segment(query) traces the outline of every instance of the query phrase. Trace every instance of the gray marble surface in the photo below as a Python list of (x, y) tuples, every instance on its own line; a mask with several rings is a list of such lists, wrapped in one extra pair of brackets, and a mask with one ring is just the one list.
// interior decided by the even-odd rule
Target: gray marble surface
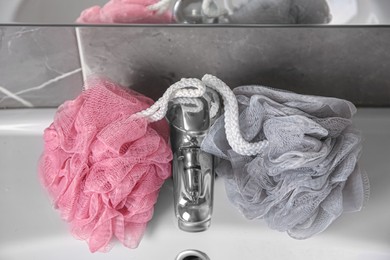
[(360, 106), (390, 106), (390, 27), (240, 27), (172, 27), (90, 27), (78, 28), (78, 35), (80, 42), (84, 75), (102, 75), (107, 76), (123, 85), (128, 86), (155, 99), (159, 97), (168, 86), (183, 77), (200, 77), (207, 72), (219, 77), (232, 87), (247, 84), (259, 84), (294, 91), (300, 93), (338, 97), (347, 99)]
[(76, 37), (74, 28), (70, 27), (37, 27), (29, 26), (25, 27), (13, 26), (4, 26), (0, 28), (0, 108), (25, 107), (48, 107), (57, 106), (66, 100), (71, 99), (80, 93), (82, 86), (82, 76)]

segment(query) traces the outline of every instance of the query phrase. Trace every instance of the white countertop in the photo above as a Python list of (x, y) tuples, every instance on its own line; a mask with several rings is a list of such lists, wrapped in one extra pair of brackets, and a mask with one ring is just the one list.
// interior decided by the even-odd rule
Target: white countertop
[(55, 109), (25, 109), (23, 110), (0, 110), (0, 143), (2, 148), (0, 152), (0, 204), (1, 208), (0, 221), (0, 259), (8, 260), (39, 259), (145, 259), (172, 259), (183, 250), (192, 248), (204, 251), (212, 260), (243, 259), (327, 259), (376, 259), (381, 260), (390, 259), (390, 109), (359, 109), (354, 122), (363, 131), (364, 139), (363, 154), (360, 161), (361, 167), (367, 171), (371, 184), (371, 198), (362, 212), (350, 214), (344, 214), (324, 232), (307, 240), (295, 240), (282, 233), (270, 229), (261, 221), (246, 221), (229, 202), (225, 194), (224, 185), (221, 179), (216, 179), (215, 190), (214, 211), (211, 228), (207, 232), (197, 233), (186, 233), (178, 230), (173, 211), (172, 184), (169, 180), (163, 187), (155, 210), (155, 214), (138, 249), (130, 250), (117, 243), (109, 253), (90, 253), (86, 243), (73, 238), (67, 230), (67, 226), (52, 207), (49, 199), (39, 183), (36, 171), (38, 159), (42, 151), (43, 142), (41, 137), (43, 129), (51, 123)]

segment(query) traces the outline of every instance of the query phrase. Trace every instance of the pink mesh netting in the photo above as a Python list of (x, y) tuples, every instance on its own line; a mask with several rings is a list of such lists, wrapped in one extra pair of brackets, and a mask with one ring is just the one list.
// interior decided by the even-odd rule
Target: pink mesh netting
[(173, 19), (171, 12), (166, 12), (159, 14), (155, 11), (149, 10), (147, 7), (159, 1), (156, 0), (111, 0), (106, 4), (102, 7), (98, 6), (94, 6), (87, 9), (82, 12), (80, 16), (77, 20), (78, 23), (116, 23), (171, 23)]
[(129, 248), (137, 247), (146, 228), (147, 223), (152, 217), (159, 190), (166, 178), (170, 177), (172, 153), (168, 142), (169, 128), (165, 120), (150, 124), (146, 119), (129, 116), (148, 107), (154, 102), (146, 97), (102, 79), (96, 79), (89, 82), (85, 91), (74, 100), (66, 102), (58, 109), (53, 122), (44, 132), (45, 149), (39, 164), (39, 173), (42, 183), (49, 193), (61, 215), (70, 224), (73, 235), (88, 242), (91, 252), (109, 250), (111, 238), (115, 237)]

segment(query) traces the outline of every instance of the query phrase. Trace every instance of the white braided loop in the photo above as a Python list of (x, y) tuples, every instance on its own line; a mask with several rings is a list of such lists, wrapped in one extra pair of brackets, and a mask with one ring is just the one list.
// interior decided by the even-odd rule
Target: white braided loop
[(185, 104), (185, 106), (182, 106), (183, 112), (188, 113), (198, 113), (204, 109), (204, 107), (203, 103), (200, 99), (196, 98), (178, 98), (172, 101), (172, 102), (183, 105)]
[(201, 80), (209, 87), (215, 90), (222, 96), (224, 103), (225, 128), (227, 140), (229, 144), (236, 153), (243, 155), (250, 156), (260, 154), (268, 143), (268, 141), (266, 140), (254, 143), (247, 142), (242, 136), (240, 132), (239, 125), (239, 115), (237, 99), (231, 89), (222, 81), (216, 77), (211, 75), (206, 74)]
[[(198, 112), (203, 108), (203, 104), (196, 98), (203, 97), (211, 104), (210, 113), (210, 117), (212, 118), (217, 115), (219, 108), (219, 98), (217, 94), (218, 93), (222, 96), (224, 104), (225, 127), (226, 135), (229, 144), (235, 152), (242, 155), (249, 156), (260, 154), (268, 143), (268, 141), (266, 140), (254, 143), (247, 142), (242, 136), (239, 127), (239, 114), (237, 101), (235, 96), (231, 89), (221, 80), (214, 76), (206, 74), (201, 80), (192, 78), (187, 79), (183, 79), (169, 87), (162, 97), (154, 104), (149, 108), (135, 114), (135, 116), (147, 117), (152, 122), (158, 121), (164, 118), (168, 109), (168, 105), (169, 101), (176, 99), (175, 102), (192, 105), (193, 106), (186, 106), (187, 111)], [(210, 89), (210, 91), (206, 92), (206, 84)]]
[(146, 109), (135, 114), (135, 116), (147, 117), (152, 122), (158, 121), (164, 118), (168, 109), (168, 104), (172, 99), (179, 98), (197, 98), (202, 96), (206, 92), (206, 87), (204, 83), (198, 79), (191, 78), (187, 79), (182, 79), (178, 82), (170, 86), (159, 100), (154, 103), (150, 108)]
[[(222, 7), (218, 7), (214, 1), (215, 0), (203, 0), (201, 8), (204, 15), (205, 14), (207, 17), (212, 18), (217, 18), (228, 13), (227, 9)], [(156, 3), (152, 4), (147, 7), (148, 10), (152, 11), (156, 11), (157, 14), (160, 15), (167, 11), (173, 4), (177, 0), (161, 0)]]
[(218, 93), (214, 90), (210, 88), (208, 88), (204, 96), (203, 96), (210, 105), (210, 109), (209, 112), (210, 118), (213, 118), (217, 116), (219, 112), (220, 108), (220, 99)]
[(227, 9), (219, 7), (217, 5), (214, 0), (203, 0), (202, 5), (202, 12), (208, 17), (217, 18), (224, 15), (228, 13)]
[(175, 1), (173, 0), (161, 0), (156, 3), (152, 4), (148, 6), (147, 7), (148, 10), (152, 11), (156, 11), (157, 14), (160, 15), (162, 14), (169, 9), (170, 5)]

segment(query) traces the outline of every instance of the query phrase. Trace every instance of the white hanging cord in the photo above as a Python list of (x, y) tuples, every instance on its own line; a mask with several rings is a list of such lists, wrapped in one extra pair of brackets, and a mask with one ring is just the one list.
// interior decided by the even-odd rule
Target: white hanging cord
[(203, 96), (210, 105), (209, 114), (210, 114), (210, 118), (214, 118), (218, 113), (220, 109), (220, 99), (218, 93), (214, 90), (210, 88), (208, 88), (204, 96)]
[(196, 98), (177, 98), (173, 100), (174, 103), (179, 104), (182, 106), (183, 112), (190, 113), (198, 113), (204, 109), (204, 105), (202, 101), (200, 99)]
[[(215, 18), (219, 17), (228, 13), (228, 9), (218, 7), (214, 1), (215, 0), (203, 0), (202, 2), (202, 6), (201, 6), (203, 14), (210, 18)], [(156, 3), (152, 4), (147, 7), (148, 10), (152, 11), (156, 11), (158, 15), (160, 15), (168, 10), (172, 4), (178, 0), (161, 0)]]
[(237, 99), (231, 89), (222, 81), (216, 77), (211, 75), (206, 74), (201, 80), (209, 87), (215, 90), (222, 96), (224, 103), (224, 114), (226, 137), (229, 144), (235, 152), (242, 155), (249, 156), (260, 154), (268, 144), (268, 141), (266, 140), (254, 143), (247, 142), (242, 136), (240, 132), (239, 125), (239, 115)]
[(202, 11), (207, 17), (212, 18), (217, 18), (224, 15), (228, 13), (228, 10), (223, 8), (218, 7), (214, 0), (203, 0), (202, 5)]
[[(147, 117), (152, 122), (160, 120), (165, 116), (168, 109), (168, 102), (174, 99), (178, 99), (176, 102), (193, 105), (193, 108), (187, 106), (187, 109), (196, 109), (193, 111), (198, 111), (204, 107), (199, 100), (193, 99), (203, 96), (208, 100), (213, 99), (214, 102), (211, 102), (210, 115), (211, 118), (217, 114), (219, 109), (219, 98), (217, 94), (218, 93), (222, 96), (224, 104), (225, 128), (227, 140), (232, 149), (239, 154), (249, 156), (260, 154), (268, 143), (268, 141), (266, 140), (254, 143), (247, 142), (241, 135), (239, 127), (239, 117), (238, 104), (235, 96), (231, 89), (221, 80), (214, 76), (206, 74), (202, 79), (202, 81), (198, 79), (183, 79), (169, 87), (162, 97), (154, 104), (149, 108), (135, 114), (136, 116)], [(206, 84), (211, 90), (206, 92)]]
[(157, 101), (149, 108), (139, 112), (134, 115), (135, 116), (147, 117), (152, 122), (158, 121), (164, 118), (168, 109), (168, 102), (176, 98), (195, 98), (200, 97), (204, 94), (206, 90), (206, 86), (201, 80), (197, 79), (190, 78), (188, 79), (183, 79), (177, 82), (169, 87), (161, 98)]
[[(172, 101), (177, 104), (180, 104), (183, 110), (183, 112), (190, 113), (198, 113), (204, 109), (204, 103), (198, 98), (177, 98), (173, 100)], [(219, 96), (215, 90), (208, 88), (202, 97), (205, 99), (210, 106), (208, 110), (209, 110), (209, 115), (210, 119), (211, 119), (217, 116), (219, 112), (220, 108), (220, 103)]]
[(177, 0), (161, 0), (156, 3), (148, 6), (147, 5), (147, 9), (151, 11), (156, 11), (158, 15), (160, 15), (167, 11), (173, 2)]

